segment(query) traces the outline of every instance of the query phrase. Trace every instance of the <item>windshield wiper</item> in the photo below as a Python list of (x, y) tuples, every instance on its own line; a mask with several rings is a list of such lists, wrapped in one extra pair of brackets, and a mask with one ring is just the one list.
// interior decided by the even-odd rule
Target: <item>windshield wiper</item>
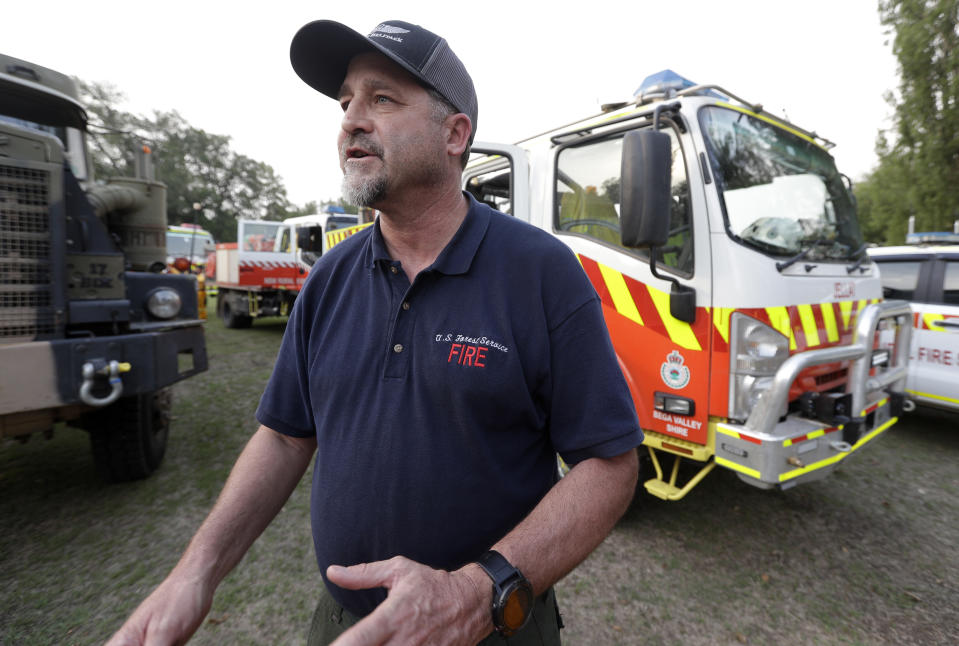
[(865, 272), (865, 268), (860, 267), (867, 261), (869, 257), (868, 254), (863, 253), (866, 248), (866, 244), (864, 243), (850, 256), (853, 258), (860, 256), (854, 264), (846, 267), (847, 274), (850, 274), (857, 269), (860, 269), (860, 273)]
[(812, 247), (808, 247), (800, 252), (794, 256), (785, 261), (777, 262), (776, 265), (777, 270), (781, 272), (785, 269), (806, 257), (812, 249)]
[[(818, 238), (810, 243), (810, 245), (795, 255), (784, 261), (775, 263), (777, 270), (781, 272), (785, 269), (808, 256), (814, 247), (831, 244), (831, 241), (824, 238)], [(804, 266), (807, 273), (817, 266), (813, 264), (808, 264)]]

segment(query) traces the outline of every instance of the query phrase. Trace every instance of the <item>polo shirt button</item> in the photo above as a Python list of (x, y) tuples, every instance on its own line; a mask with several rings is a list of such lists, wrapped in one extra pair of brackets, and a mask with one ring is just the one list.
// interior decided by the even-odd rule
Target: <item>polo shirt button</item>
[(395, 353), (400, 353), (402, 352), (404, 348), (402, 344), (398, 344), (394, 345), (393, 349)]
[(403, 310), (407, 311), (410, 309), (410, 305), (409, 302), (403, 302), (402, 307)]
[(390, 271), (394, 274), (398, 274), (398, 269), (395, 265), (391, 265), (390, 267)]

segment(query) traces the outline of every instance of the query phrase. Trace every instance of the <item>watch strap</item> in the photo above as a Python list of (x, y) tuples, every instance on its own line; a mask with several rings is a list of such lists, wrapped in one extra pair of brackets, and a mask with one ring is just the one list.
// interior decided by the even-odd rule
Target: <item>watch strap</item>
[(490, 550), (485, 553), (476, 561), (483, 569), (492, 580), (497, 587), (502, 587), (509, 579), (517, 574), (522, 574), (509, 561), (498, 552), (494, 550)]

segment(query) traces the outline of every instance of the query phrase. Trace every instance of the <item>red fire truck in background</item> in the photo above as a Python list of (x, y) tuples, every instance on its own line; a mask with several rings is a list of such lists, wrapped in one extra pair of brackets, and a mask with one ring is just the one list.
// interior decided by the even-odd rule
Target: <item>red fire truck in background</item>
[(347, 237), (371, 224), (359, 222), (359, 216), (334, 211), (286, 219), (282, 221), (238, 220), (238, 243), (217, 243), (215, 256), (207, 266), (208, 277), (215, 278), (217, 290), (217, 312), (226, 326), (232, 328), (245, 328), (250, 326), (254, 318), (287, 316), (300, 289), (305, 281), (311, 266), (324, 253)]

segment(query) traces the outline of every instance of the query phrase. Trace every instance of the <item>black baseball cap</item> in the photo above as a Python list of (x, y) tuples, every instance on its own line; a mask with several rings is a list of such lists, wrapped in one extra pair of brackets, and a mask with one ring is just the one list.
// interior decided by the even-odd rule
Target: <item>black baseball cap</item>
[(349, 63), (354, 56), (371, 51), (381, 53), (399, 65), (428, 87), (437, 91), (458, 110), (468, 116), (472, 122), (471, 143), (477, 127), (478, 104), (473, 82), (465, 67), (443, 38), (418, 25), (396, 20), (381, 22), (366, 37), (343, 24), (328, 20), (318, 20), (305, 25), (296, 34), (291, 42), (290, 55), (293, 68), (303, 81), (323, 94), (336, 99), (346, 74)]

